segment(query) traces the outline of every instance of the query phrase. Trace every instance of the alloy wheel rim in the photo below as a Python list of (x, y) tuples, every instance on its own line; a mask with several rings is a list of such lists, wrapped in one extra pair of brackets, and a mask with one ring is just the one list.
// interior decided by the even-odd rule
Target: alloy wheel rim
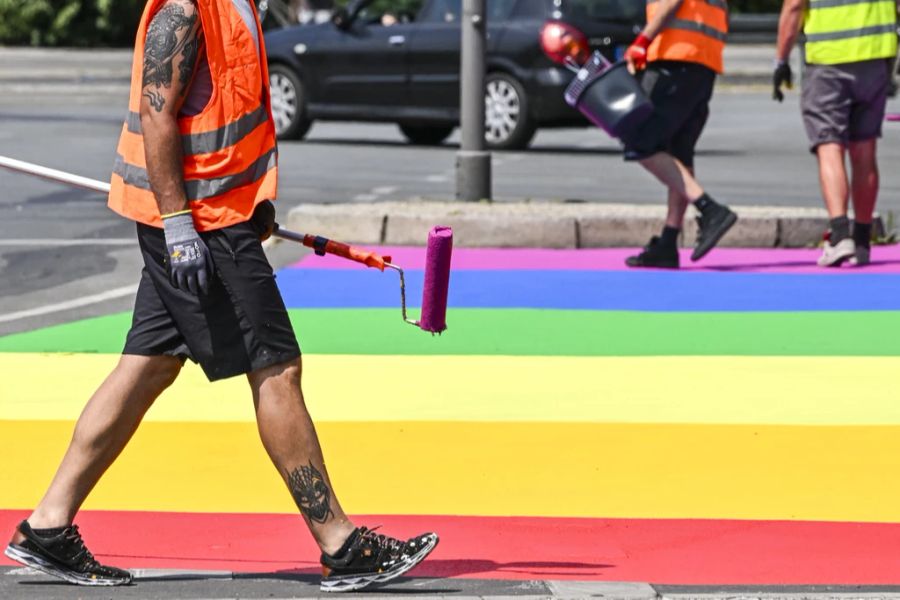
[(289, 78), (281, 74), (276, 73), (270, 75), (270, 92), (272, 112), (276, 128), (276, 133), (280, 134), (288, 129), (296, 116), (298, 108), (297, 96), (297, 91)]
[(486, 87), (485, 104), (485, 139), (490, 143), (501, 143), (506, 141), (513, 133), (519, 122), (521, 107), (521, 103), (518, 92), (512, 84), (502, 78), (488, 82)]

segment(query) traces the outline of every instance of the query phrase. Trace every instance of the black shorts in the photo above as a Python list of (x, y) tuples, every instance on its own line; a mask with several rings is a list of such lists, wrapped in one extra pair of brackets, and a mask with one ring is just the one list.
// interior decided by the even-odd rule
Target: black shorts
[(673, 61), (654, 61), (639, 75), (642, 87), (650, 98), (654, 106), (654, 113), (642, 126), (622, 138), (625, 148), (625, 160), (640, 160), (661, 151), (665, 151), (677, 158), (686, 166), (693, 167), (694, 149), (708, 118), (709, 110), (716, 74), (712, 69), (696, 63)]
[(200, 364), (209, 381), (231, 377), (299, 358), (300, 350), (272, 269), (264, 253), (256, 231), (249, 222), (199, 234), (211, 251), (215, 269), (208, 293), (199, 297), (173, 287), (169, 281), (166, 246), (163, 229), (137, 224), (138, 239), (145, 264), (136, 298), (132, 324), (122, 354), (149, 356), (167, 355), (190, 359)]

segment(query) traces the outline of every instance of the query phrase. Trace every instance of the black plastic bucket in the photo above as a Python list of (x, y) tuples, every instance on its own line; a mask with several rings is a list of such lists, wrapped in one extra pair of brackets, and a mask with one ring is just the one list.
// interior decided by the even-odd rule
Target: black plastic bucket
[(578, 110), (592, 122), (613, 137), (620, 137), (645, 122), (653, 112), (653, 105), (634, 76), (629, 73), (624, 62), (611, 64), (596, 51), (589, 61), (579, 69), (574, 80), (568, 86), (565, 93), (566, 102)]

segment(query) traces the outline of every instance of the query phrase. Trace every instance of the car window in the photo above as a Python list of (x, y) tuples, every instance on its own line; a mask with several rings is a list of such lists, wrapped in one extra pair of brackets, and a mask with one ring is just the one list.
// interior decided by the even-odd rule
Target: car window
[(417, 19), (419, 22), (442, 23), (459, 23), (461, 11), (461, 0), (433, 0), (424, 7), (424, 9)]
[(372, 0), (365, 3), (365, 7), (359, 14), (359, 19), (364, 22), (371, 24), (389, 24), (386, 18), (393, 17), (395, 23), (411, 22), (422, 6), (422, 0)]
[(552, 3), (545, 0), (519, 0), (515, 4), (515, 8), (512, 16), (520, 18), (546, 18), (549, 14)]
[(488, 22), (504, 20), (508, 19), (517, 0), (487, 0), (487, 14)]
[[(423, 13), (417, 18), (418, 21), (429, 22), (458, 23), (460, 19), (462, 0), (433, 0), (425, 9)], [(495, 20), (505, 20), (509, 17), (517, 0), (487, 0), (486, 8), (488, 21)]]
[(643, 19), (645, 10), (645, 2), (633, 0), (563, 0), (563, 8), (566, 14), (572, 17), (600, 20), (630, 22), (639, 22)]

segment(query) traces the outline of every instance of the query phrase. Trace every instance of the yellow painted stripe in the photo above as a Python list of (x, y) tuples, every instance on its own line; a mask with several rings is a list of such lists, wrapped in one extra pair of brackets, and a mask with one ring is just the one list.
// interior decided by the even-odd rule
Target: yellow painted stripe
[[(899, 357), (621, 357), (385, 356), (310, 355), (304, 358), (304, 389), (311, 412), (317, 421), (437, 421), (694, 423), (851, 425), (856, 424), (900, 425), (900, 386), (895, 384), (900, 367)], [(0, 420), (74, 420), (89, 396), (119, 359), (116, 355), (0, 354), (0, 369), (6, 376), (0, 390)], [(189, 364), (176, 384), (166, 392), (147, 416), (150, 421), (215, 421), (250, 422), (254, 419), (246, 381), (242, 377), (209, 385), (198, 368)]]
[[(676, 518), (802, 519), (893, 522), (900, 516), (900, 427), (819, 427), (590, 424), (380, 422), (376, 423), (326, 423), (318, 428), (336, 492), (347, 510), (357, 513)], [(262, 449), (252, 423), (146, 423), (86, 503), (86, 509), (222, 512), (295, 512), (291, 500)], [(35, 505), (50, 479), (71, 434), (71, 422), (0, 422), (0, 437), (8, 457), (0, 471), (0, 508), (27, 508)]]

